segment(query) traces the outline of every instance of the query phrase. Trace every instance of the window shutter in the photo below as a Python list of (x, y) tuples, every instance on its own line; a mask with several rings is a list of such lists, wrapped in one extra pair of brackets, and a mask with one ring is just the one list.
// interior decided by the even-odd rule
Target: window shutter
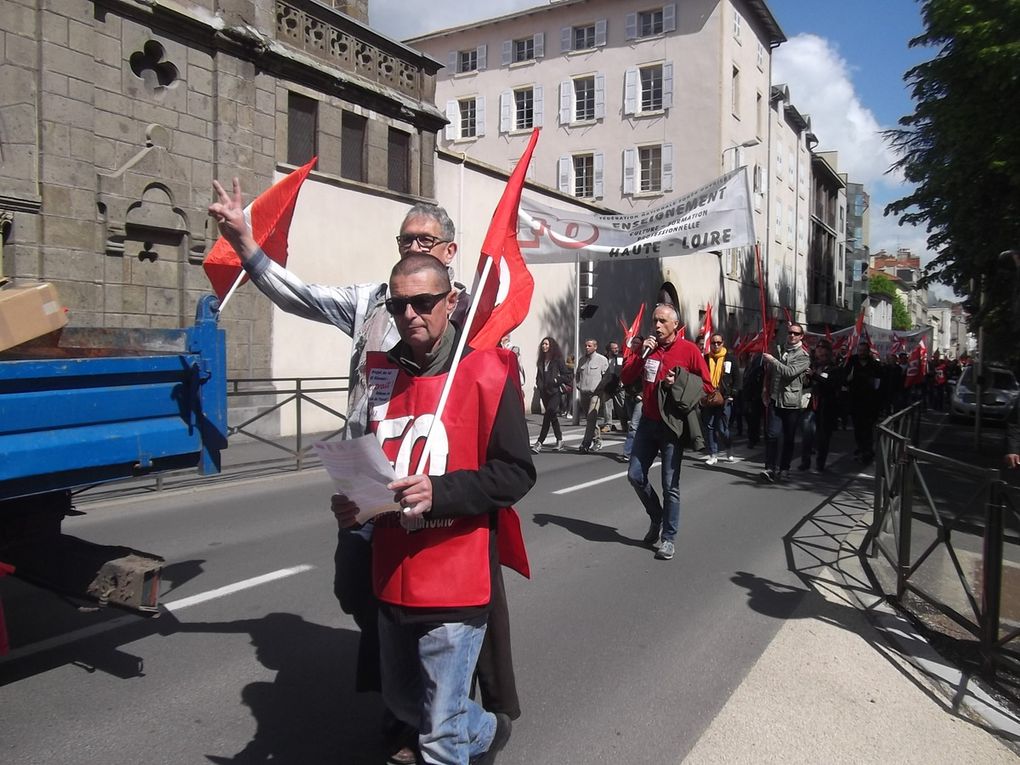
[(599, 198), (604, 197), (604, 154), (600, 152), (596, 152), (593, 156), (594, 176), (594, 197)]
[(533, 125), (536, 127), (542, 127), (544, 121), (543, 88), (541, 85), (535, 85), (533, 91), (533, 110), (534, 120)]
[(504, 40), (502, 46), (502, 65), (507, 66), (512, 63), (512, 52), (513, 40)]
[(595, 119), (601, 119), (605, 117), (605, 76), (602, 74), (595, 74)]
[(570, 194), (572, 190), (570, 189), (571, 167), (572, 161), (570, 156), (561, 156), (558, 161), (558, 185), (559, 191), (566, 194)]
[(478, 46), (476, 50), (477, 60), (477, 68), (480, 72), (486, 70), (487, 66), (486, 58), (487, 58), (487, 44), (483, 44)]
[(561, 30), (561, 53), (569, 52), (572, 50), (573, 36), (573, 27), (563, 27)]
[(607, 19), (600, 19), (596, 21), (595, 28), (595, 43), (596, 47), (602, 47), (606, 45), (607, 41)]
[(448, 55), (448, 63), (447, 67), (450, 73), (455, 73), (458, 71), (458, 51), (450, 51)]
[(511, 131), (511, 112), (513, 100), (513, 91), (503, 91), (500, 95), (500, 132), (505, 133)]
[(535, 58), (540, 58), (544, 57), (544, 32), (539, 32), (534, 35), (533, 41)]
[(665, 62), (662, 66), (663, 91), (662, 102), (663, 109), (668, 109), (672, 108), (673, 102), (673, 66), (672, 62)]
[(484, 96), (478, 96), (475, 98), (476, 106), (476, 136), (481, 137), (485, 135), (485, 100)]
[(635, 194), (635, 177), (636, 149), (632, 148), (624, 149), (623, 155), (624, 167), (623, 190), (624, 194)]
[(675, 31), (676, 27), (676, 22), (675, 3), (671, 3), (663, 6), (662, 10), (663, 18), (663, 29), (664, 33)]
[(625, 17), (625, 38), (628, 40), (634, 40), (637, 36), (637, 13), (628, 13)]
[(559, 118), (560, 124), (566, 125), (572, 121), (573, 111), (573, 82), (570, 80), (561, 81), (560, 88), (560, 111)]
[(625, 75), (624, 102), (624, 113), (628, 115), (636, 114), (637, 109), (637, 94), (638, 72), (637, 68), (627, 68)]
[(673, 148), (672, 144), (662, 144), (662, 177), (661, 184), (663, 192), (669, 192), (673, 190)]
[(456, 100), (449, 100), (446, 104), (446, 117), (449, 123), (445, 128), (445, 138), (450, 141), (455, 140), (459, 137), (460, 123), (460, 114), (459, 105)]

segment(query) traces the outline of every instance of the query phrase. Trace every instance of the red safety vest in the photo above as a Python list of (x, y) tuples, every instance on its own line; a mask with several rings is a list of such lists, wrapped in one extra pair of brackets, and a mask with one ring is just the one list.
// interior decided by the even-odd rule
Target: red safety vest
[[(367, 353), (366, 372), (369, 388), (369, 431), (375, 434), (399, 478), (416, 470), (430, 427), (436, 430), (425, 472), (430, 475), (442, 475), (455, 470), (476, 470), (484, 463), (493, 425), (508, 375), (517, 375), (516, 365), (509, 363), (510, 351), (495, 349), (473, 352), (462, 359), (440, 422), (434, 422), (434, 415), (447, 375), (413, 377), (388, 360), (383, 353)], [(373, 583), (375, 595), (382, 601), (400, 606), (428, 608), (478, 606), (487, 604), (491, 598), (490, 537), (490, 514), (447, 518), (425, 518), (425, 528), (408, 533), (400, 524), (396, 513), (377, 516), (373, 536)]]

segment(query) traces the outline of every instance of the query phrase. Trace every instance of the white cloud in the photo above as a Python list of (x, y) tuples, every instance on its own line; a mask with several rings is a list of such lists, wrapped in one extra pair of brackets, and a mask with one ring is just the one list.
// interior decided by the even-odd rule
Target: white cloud
[[(543, 4), (540, 0), (487, 0), (486, 4), (465, 3), (460, 0), (434, 0), (428, 3), (411, 4), (403, 0), (370, 0), (369, 7), (370, 25), (387, 36), (398, 40), (483, 19), (488, 19)], [(413, 13), (411, 7), (417, 8)]]

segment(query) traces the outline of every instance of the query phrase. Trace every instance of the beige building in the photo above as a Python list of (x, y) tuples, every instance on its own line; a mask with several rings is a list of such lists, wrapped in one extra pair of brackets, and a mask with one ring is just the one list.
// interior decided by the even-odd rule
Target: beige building
[(811, 224), (809, 239), (807, 269), (807, 321), (813, 325), (845, 326), (855, 319), (846, 306), (845, 268), (846, 264), (846, 175), (839, 172), (837, 152), (812, 153)]
[[(436, 80), (436, 102), (450, 120), (439, 140), (441, 148), (510, 170), (534, 127), (543, 128), (530, 176), (537, 183), (626, 214), (660, 204), (671, 196), (694, 188), (744, 163), (759, 195), (755, 225), (766, 263), (780, 257), (777, 273), (786, 269), (786, 253), (785, 216), (778, 246), (773, 246), (765, 200), (772, 146), (795, 156), (794, 143), (772, 135), (770, 84), (771, 50), (786, 39), (765, 3), (757, 0), (696, 0), (652, 6), (627, 0), (562, 0), (512, 14), (427, 34), (404, 42), (447, 64)], [(742, 306), (757, 307), (753, 253), (747, 251), (668, 258), (628, 273), (615, 264), (597, 264), (598, 302), (608, 314), (604, 327), (616, 327), (616, 316), (632, 316), (639, 299), (652, 299), (659, 284), (669, 278), (680, 288), (681, 310), (689, 328), (698, 325), (708, 301), (725, 317), (731, 333), (758, 323), (757, 316), (742, 317)], [(796, 191), (783, 206), (796, 207)]]

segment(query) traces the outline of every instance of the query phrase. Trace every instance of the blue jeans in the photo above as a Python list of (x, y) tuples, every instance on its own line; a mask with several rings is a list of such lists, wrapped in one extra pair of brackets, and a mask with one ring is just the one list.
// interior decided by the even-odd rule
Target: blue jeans
[(776, 406), (774, 401), (768, 406), (768, 415), (766, 435), (766, 445), (765, 468), (774, 471), (785, 471), (790, 469), (794, 448), (794, 442), (796, 431), (800, 418), (800, 409), (794, 408), (783, 408)]
[(459, 763), (464, 765), (488, 751), (495, 733), (495, 717), (469, 698), (471, 680), (486, 628), (486, 617), (482, 617), (466, 622), (415, 624), (398, 624), (390, 618), (385, 607), (379, 613), (380, 653), (384, 702), (397, 718), (417, 728), (419, 732), (419, 745), (423, 761), (432, 765)]
[[(674, 541), (677, 533), (680, 516), (679, 489), (679, 478), (683, 450), (675, 433), (663, 422), (642, 417), (636, 429), (628, 471), (628, 479), (635, 490), (652, 523), (661, 523), (661, 538), (665, 541)], [(649, 470), (656, 457), (661, 457), (662, 464), (661, 469), (663, 500), (662, 504), (648, 479)]]
[(731, 409), (731, 402), (726, 402), (723, 406), (711, 407), (702, 410), (702, 418), (705, 428), (705, 436), (708, 453), (715, 456), (720, 450), (721, 442), (725, 442), (726, 451), (730, 450), (731, 442), (729, 428), (729, 424)]
[(643, 405), (642, 401), (636, 399), (629, 422), (623, 450), (624, 456), (629, 459), (632, 452), (632, 448), (636, 431), (641, 418)]

